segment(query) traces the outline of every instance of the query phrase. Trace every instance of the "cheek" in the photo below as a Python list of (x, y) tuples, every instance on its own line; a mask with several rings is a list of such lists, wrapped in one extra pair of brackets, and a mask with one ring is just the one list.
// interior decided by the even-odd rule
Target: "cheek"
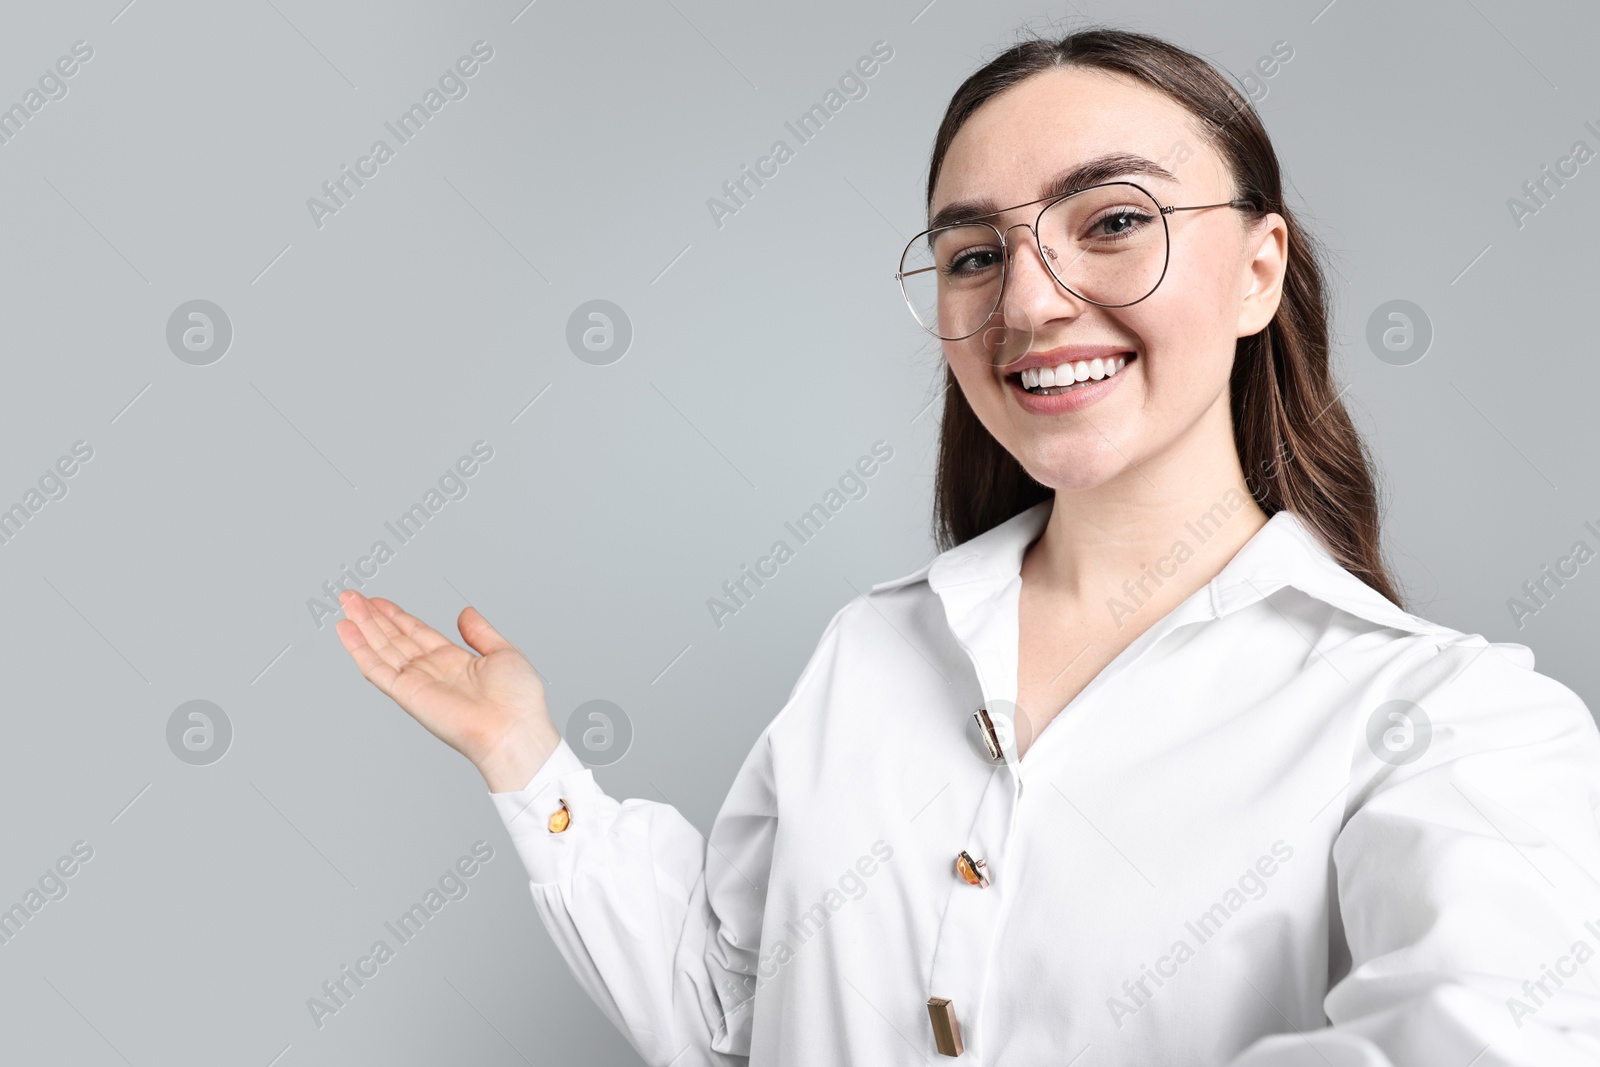
[(1136, 329), (1146, 346), (1145, 376), (1155, 393), (1165, 385), (1185, 389), (1205, 389), (1229, 378), (1236, 342), (1236, 313), (1230, 314), (1230, 294), (1219, 273), (1209, 278), (1195, 277), (1186, 284), (1166, 288), (1151, 297)]
[(972, 349), (947, 345), (945, 350), (947, 363), (955, 380), (954, 388), (959, 390), (979, 423), (1009, 451), (1016, 451), (1015, 428), (1006, 411), (1005, 385), (998, 380), (994, 367), (989, 363), (990, 354), (979, 349)]
[(1195, 340), (1214, 334), (1225, 310), (1229, 285), (1223, 264), (1219, 263), (1212, 268), (1186, 272), (1175, 278), (1169, 277), (1151, 299), (1161, 298), (1159, 321), (1164, 329), (1184, 334)]
[(988, 363), (988, 356), (980, 347), (968, 342), (951, 342), (944, 345), (945, 358), (957, 383), (974, 407), (978, 409), (989, 402), (988, 397), (998, 395), (992, 366)]

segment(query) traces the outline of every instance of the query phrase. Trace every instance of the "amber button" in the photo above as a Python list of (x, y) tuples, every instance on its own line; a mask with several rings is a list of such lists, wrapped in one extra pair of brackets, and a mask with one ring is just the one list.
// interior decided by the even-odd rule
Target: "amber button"
[(561, 833), (570, 826), (570, 812), (563, 797), (561, 803), (561, 808), (550, 816), (548, 825), (550, 833)]
[(955, 865), (956, 871), (961, 878), (969, 884), (986, 887), (991, 883), (987, 873), (987, 865), (985, 860), (975, 860), (963, 849), (958, 855)]

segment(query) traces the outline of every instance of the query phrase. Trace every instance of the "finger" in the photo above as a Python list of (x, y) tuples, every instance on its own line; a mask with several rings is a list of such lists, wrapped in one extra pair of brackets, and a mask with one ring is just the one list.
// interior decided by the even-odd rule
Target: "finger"
[(395, 647), (384, 629), (379, 616), (372, 608), (369, 601), (357, 591), (346, 590), (339, 595), (341, 606), (345, 609), (347, 618), (357, 626), (367, 646), (390, 667), (398, 673), (411, 659)]
[(469, 605), (458, 617), (458, 628), (469, 645), (481, 654), (486, 655), (496, 651), (507, 650), (517, 651), (514, 645), (503, 637), (476, 608)]
[(449, 639), (416, 617), (406, 612), (393, 602), (382, 597), (373, 597), (368, 600), (382, 615), (386, 617), (405, 635), (409, 638), (425, 653), (430, 653), (436, 649), (452, 643)]
[(388, 614), (374, 607), (370, 597), (367, 602), (371, 618), (387, 639), (392, 647), (396, 649), (410, 661), (422, 658), (424, 654), (423, 649), (400, 629)]
[(399, 673), (381, 658), (365, 640), (359, 625), (347, 618), (335, 622), (336, 633), (364, 676), (381, 691), (392, 698), (392, 686)]

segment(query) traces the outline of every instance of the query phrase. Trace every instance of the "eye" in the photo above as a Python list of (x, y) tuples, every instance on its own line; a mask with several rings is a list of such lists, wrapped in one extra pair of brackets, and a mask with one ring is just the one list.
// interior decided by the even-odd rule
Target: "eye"
[(994, 269), (999, 263), (999, 250), (992, 247), (969, 248), (952, 255), (942, 272), (948, 276), (968, 276)]
[(1132, 206), (1113, 208), (1106, 212), (1092, 222), (1088, 230), (1088, 237), (1104, 242), (1124, 239), (1138, 233), (1155, 220), (1154, 216), (1142, 209)]

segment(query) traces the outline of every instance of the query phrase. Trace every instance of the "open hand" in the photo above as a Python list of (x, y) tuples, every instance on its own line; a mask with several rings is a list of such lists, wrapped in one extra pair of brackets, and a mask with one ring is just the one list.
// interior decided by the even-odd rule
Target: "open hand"
[(462, 611), (456, 623), (464, 640), (477, 654), (456, 644), (387, 599), (366, 597), (348, 588), (339, 595), (346, 617), (335, 624), (338, 635), (365, 677), (438, 738), (466, 756), (483, 775), (492, 791), (521, 790), (561, 740), (547, 709), (543, 683), (527, 658), (500, 634), (471, 605)]

